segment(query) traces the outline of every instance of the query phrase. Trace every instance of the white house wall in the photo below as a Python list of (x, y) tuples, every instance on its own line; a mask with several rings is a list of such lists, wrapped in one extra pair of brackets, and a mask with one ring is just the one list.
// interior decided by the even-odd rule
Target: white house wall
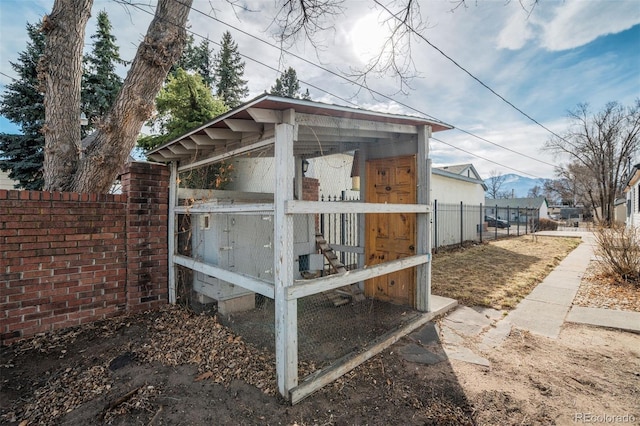
[(0, 189), (12, 190), (15, 189), (15, 185), (19, 182), (11, 180), (8, 175), (9, 174), (8, 172), (0, 171)]
[(484, 202), (485, 196), (484, 190), (480, 184), (465, 181), (446, 177), (432, 173), (431, 188), (431, 202), (437, 200), (439, 204), (458, 204), (461, 202), (466, 205), (479, 205)]
[(320, 157), (309, 160), (309, 168), (306, 174), (307, 177), (318, 179), (320, 184), (319, 191), (320, 196), (329, 197), (340, 196), (344, 190), (347, 197), (355, 197), (359, 196), (359, 191), (352, 191), (352, 186), (351, 171), (354, 156), (346, 154), (334, 154), (328, 156)]
[(627, 226), (640, 228), (640, 182), (638, 182), (632, 186), (630, 190), (626, 192), (627, 202), (630, 210), (629, 215), (627, 218)]

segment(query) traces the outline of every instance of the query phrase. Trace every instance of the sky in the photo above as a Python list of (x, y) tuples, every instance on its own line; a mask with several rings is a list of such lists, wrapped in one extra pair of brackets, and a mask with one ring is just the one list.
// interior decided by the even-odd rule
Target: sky
[[(283, 70), (290, 66), (296, 69), (303, 91), (308, 87), (312, 100), (394, 113), (424, 116), (447, 123), (456, 129), (436, 133), (430, 143), (430, 153), (434, 166), (472, 163), (484, 179), (495, 173), (515, 173), (526, 177), (553, 178), (555, 166), (568, 160), (543, 150), (544, 143), (555, 133), (562, 133), (568, 129), (567, 112), (586, 102), (594, 113), (613, 100), (630, 107), (640, 96), (640, 0), (542, 0), (531, 9), (529, 0), (469, 0), (460, 6), (455, 0), (419, 0), (421, 25), (411, 40), (410, 51), (416, 75), (409, 83), (411, 89), (403, 90), (397, 77), (386, 75), (368, 75), (366, 88), (360, 87), (351, 75), (364, 67), (380, 47), (388, 31), (385, 21), (391, 16), (373, 0), (345, 0), (339, 13), (327, 17), (313, 44), (301, 37), (292, 45), (280, 46), (275, 37), (278, 27), (274, 19), (283, 0), (242, 0), (231, 2), (220, 0), (195, 0), (189, 16), (190, 30), (198, 43), (205, 36), (216, 52), (224, 31), (230, 31), (245, 61), (245, 74), (252, 99), (269, 89)], [(16, 75), (10, 64), (27, 45), (26, 24), (36, 22), (52, 9), (53, 0), (0, 0), (0, 92)], [(86, 34), (85, 49), (89, 51), (98, 11), (107, 10), (123, 59), (132, 59), (152, 17), (155, 0), (136, 0), (137, 7), (121, 5), (112, 0), (95, 0)], [(15, 133), (16, 127), (0, 116), (0, 132)], [(395, 12), (399, 10), (392, 0), (379, 0)]]

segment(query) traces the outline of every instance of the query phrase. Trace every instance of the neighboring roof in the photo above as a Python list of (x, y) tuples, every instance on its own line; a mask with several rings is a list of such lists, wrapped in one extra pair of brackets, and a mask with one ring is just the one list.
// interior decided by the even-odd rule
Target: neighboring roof
[(436, 167), (432, 168), (432, 173), (438, 175), (445, 177), (473, 183), (481, 185), (486, 192), (488, 188), (477, 172), (473, 165), (469, 163), (469, 164), (454, 165), (448, 166)]
[(545, 197), (536, 197), (532, 198), (520, 198), (498, 199), (485, 199), (485, 207), (493, 207), (504, 208), (508, 207), (513, 208), (540, 208), (544, 202), (548, 207), (547, 201)]
[[(148, 157), (156, 161), (178, 161), (193, 162), (214, 154), (229, 152), (245, 147), (273, 136), (275, 123), (283, 122), (283, 115), (289, 110), (295, 110), (295, 114), (298, 132), (294, 147), (294, 154), (308, 158), (357, 149), (360, 142), (376, 142), (383, 139), (400, 140), (410, 135), (416, 134), (416, 126), (429, 125), (433, 133), (453, 128), (445, 123), (420, 117), (398, 115), (328, 104), (305, 100), (279, 97), (268, 94), (264, 94), (220, 116), (149, 152)], [(264, 147), (268, 155), (268, 147)]]
[(624, 189), (625, 193), (631, 190), (631, 187), (637, 183), (640, 182), (640, 163), (632, 167), (628, 180)]

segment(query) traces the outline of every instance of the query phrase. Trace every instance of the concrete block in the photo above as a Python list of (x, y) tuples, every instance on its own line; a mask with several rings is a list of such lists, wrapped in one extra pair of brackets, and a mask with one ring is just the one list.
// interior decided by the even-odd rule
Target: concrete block
[(255, 307), (255, 293), (250, 293), (237, 297), (221, 301), (218, 301), (218, 310), (222, 315), (226, 315), (238, 312), (242, 312), (254, 309)]
[(196, 292), (196, 301), (201, 304), (204, 305), (214, 303), (216, 302), (216, 300), (203, 294), (198, 292), (197, 294)]

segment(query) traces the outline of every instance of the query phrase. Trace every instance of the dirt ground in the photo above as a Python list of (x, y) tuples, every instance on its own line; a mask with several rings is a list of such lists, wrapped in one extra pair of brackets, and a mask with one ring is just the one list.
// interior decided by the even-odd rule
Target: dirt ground
[[(399, 346), (410, 343), (406, 338), (346, 375), (294, 406), (290, 406), (277, 395), (273, 354), (268, 351), (250, 346), (210, 315), (198, 315), (181, 308), (168, 308), (161, 311), (125, 317), (36, 337), (0, 349), (0, 423), (24, 425), (32, 424), (197, 425), (292, 425), (485, 424), (489, 425), (546, 424), (615, 423), (640, 424), (640, 334), (566, 324), (557, 340), (549, 339), (514, 330), (503, 345), (488, 353), (482, 353), (472, 339), (463, 343), (491, 360), (490, 368), (448, 359), (431, 366), (409, 362), (397, 354)], [(314, 369), (312, 365), (300, 365), (301, 375)]]

